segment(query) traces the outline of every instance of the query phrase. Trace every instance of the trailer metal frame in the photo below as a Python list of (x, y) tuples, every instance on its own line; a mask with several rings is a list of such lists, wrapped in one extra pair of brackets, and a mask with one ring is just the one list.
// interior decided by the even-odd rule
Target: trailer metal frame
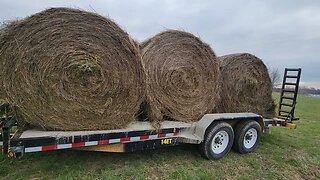
[(160, 124), (162, 128), (158, 129), (153, 128), (149, 122), (137, 122), (130, 124), (128, 128), (124, 129), (112, 130), (84, 131), (45, 131), (37, 129), (32, 129), (22, 130), (18, 128), (12, 133), (12, 128), (17, 125), (15, 118), (11, 117), (4, 120), (1, 133), (1, 140), (0, 149), (2, 146), (2, 153), (7, 155), (9, 157), (21, 157), (26, 153), (49, 151), (68, 149), (78, 149), (92, 151), (117, 152), (129, 152), (156, 149), (159, 148), (178, 145), (182, 143), (199, 144), (204, 140), (206, 131), (213, 122), (221, 121), (229, 123), (231, 126), (235, 126), (239, 121), (254, 120), (258, 122), (264, 130), (269, 128), (271, 126), (284, 126), (291, 127), (292, 124), (280, 119), (264, 119), (259, 115), (252, 113), (224, 113), (220, 114), (206, 114), (197, 122), (187, 123), (172, 121), (165, 121)]

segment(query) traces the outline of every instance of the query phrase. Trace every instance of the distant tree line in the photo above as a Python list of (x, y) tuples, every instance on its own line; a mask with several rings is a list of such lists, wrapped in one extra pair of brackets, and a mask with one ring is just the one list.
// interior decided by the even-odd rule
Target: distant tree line
[[(312, 88), (304, 86), (300, 86), (299, 89), (298, 93), (301, 94), (307, 94), (320, 95), (320, 89)], [(276, 92), (281, 92), (281, 87), (277, 86), (279, 87), (273, 87), (273, 91)], [(288, 88), (288, 90), (293, 90), (293, 88)]]
[[(270, 68), (270, 67), (268, 68), (271, 81), (272, 82), (273, 92), (281, 92), (281, 86), (282, 82), (279, 80), (281, 80), (281, 76), (279, 70), (276, 68)], [(320, 89), (313, 88), (304, 86), (300, 86), (299, 89), (298, 93), (301, 94), (316, 95), (320, 95)], [(293, 88), (287, 88), (285, 89), (292, 90), (293, 90)]]

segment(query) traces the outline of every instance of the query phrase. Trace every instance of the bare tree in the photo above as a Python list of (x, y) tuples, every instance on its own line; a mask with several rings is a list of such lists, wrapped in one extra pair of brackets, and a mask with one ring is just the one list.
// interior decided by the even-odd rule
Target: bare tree
[(280, 76), (279, 69), (277, 68), (271, 68), (273, 69), (269, 70), (269, 73), (272, 84), (272, 88), (273, 87), (279, 84), (280, 80)]

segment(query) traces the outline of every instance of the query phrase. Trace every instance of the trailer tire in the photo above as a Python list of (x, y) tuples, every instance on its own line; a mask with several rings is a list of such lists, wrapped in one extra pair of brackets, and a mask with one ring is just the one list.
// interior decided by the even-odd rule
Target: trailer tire
[(216, 122), (209, 126), (206, 131), (203, 142), (199, 145), (199, 148), (201, 155), (210, 160), (216, 160), (221, 158), (225, 156), (230, 150), (232, 146), (234, 137), (234, 133), (232, 128), (228, 123), (224, 122)]
[(260, 141), (261, 135), (261, 127), (259, 123), (253, 120), (250, 120), (241, 122), (239, 124), (238, 123), (235, 129), (235, 136), (234, 140), (233, 149), (242, 154), (245, 154), (250, 153), (255, 151)]

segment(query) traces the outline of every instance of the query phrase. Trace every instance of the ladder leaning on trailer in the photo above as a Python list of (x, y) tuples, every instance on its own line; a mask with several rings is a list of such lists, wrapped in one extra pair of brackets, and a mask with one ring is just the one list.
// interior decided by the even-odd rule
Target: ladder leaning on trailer
[(270, 120), (266, 119), (264, 123), (268, 126), (285, 126), (289, 128), (296, 128), (296, 125), (291, 122), (295, 121), (300, 120), (298, 119), (300, 118), (295, 116), (295, 110), (297, 102), (297, 98), (298, 94), (300, 80), (302, 68), (285, 68), (280, 96), (277, 113), (276, 117)]

